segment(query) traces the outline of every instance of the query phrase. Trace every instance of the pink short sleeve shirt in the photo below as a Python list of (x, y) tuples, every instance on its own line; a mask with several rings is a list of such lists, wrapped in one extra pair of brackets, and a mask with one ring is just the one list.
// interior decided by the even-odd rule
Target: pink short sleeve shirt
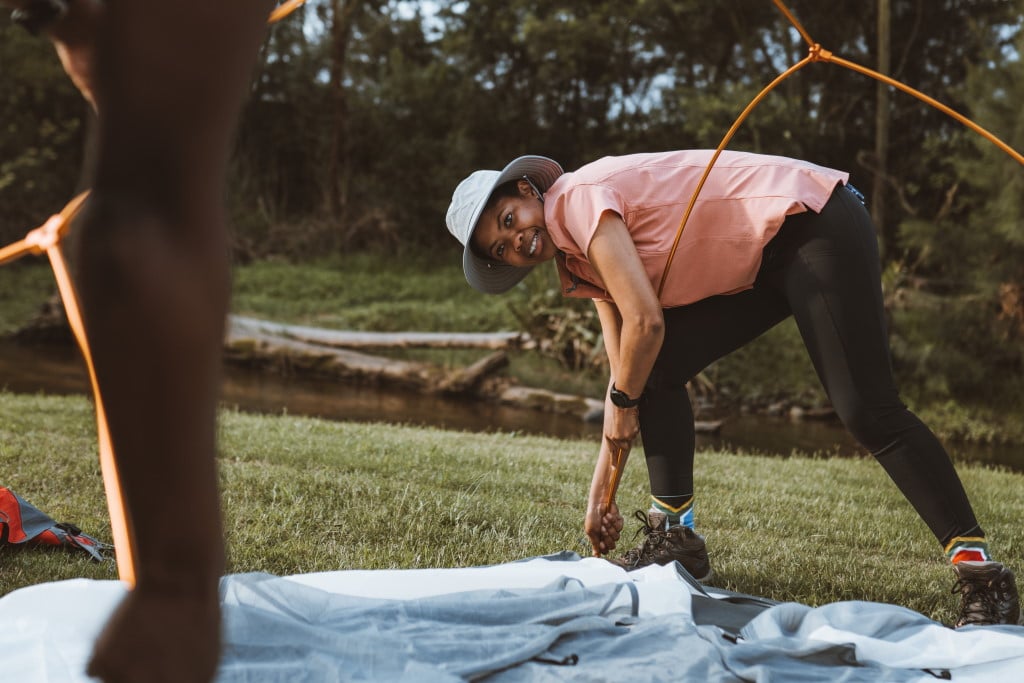
[[(660, 301), (664, 307), (684, 305), (715, 295), (736, 293), (752, 286), (760, 266), (763, 246), (778, 232), (786, 216), (810, 210), (819, 213), (838, 184), (848, 181), (847, 173), (784, 157), (724, 151), (714, 165), (683, 231)], [(608, 210), (622, 216), (656, 292), (684, 212), (713, 152), (705, 149), (672, 152), (605, 157), (559, 177), (545, 194), (545, 220), (552, 240), (565, 256), (556, 258), (564, 293), (571, 296), (611, 300), (600, 279), (588, 261), (587, 251), (602, 214)]]

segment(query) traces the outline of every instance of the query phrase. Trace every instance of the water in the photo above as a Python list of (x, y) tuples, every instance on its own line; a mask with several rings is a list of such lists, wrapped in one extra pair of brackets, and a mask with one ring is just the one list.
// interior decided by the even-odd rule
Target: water
[[(284, 376), (271, 372), (259, 372), (231, 365), (226, 367), (222, 404), (245, 412), (310, 416), (327, 419), (423, 425), (465, 431), (514, 432), (599, 441), (601, 426), (575, 417), (472, 400), (456, 399), (336, 381)], [(836, 421), (797, 421), (759, 416), (739, 416), (727, 419), (717, 434), (697, 434), (698, 449), (742, 450), (775, 456), (796, 454), (857, 455), (865, 453)], [(15, 393), (82, 394), (89, 393), (88, 378), (76, 348), (58, 345), (26, 346), (0, 340), (0, 388)], [(1024, 472), (1024, 458), (1019, 447), (951, 444), (950, 450), (956, 460), (997, 465)]]

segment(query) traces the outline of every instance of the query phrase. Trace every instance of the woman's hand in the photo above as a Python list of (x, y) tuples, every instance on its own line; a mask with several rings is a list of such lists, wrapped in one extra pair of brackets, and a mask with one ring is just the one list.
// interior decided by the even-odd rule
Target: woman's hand
[(609, 506), (602, 501), (596, 501), (590, 500), (588, 504), (587, 512), (585, 518), (585, 531), (595, 550), (602, 555), (614, 550), (620, 537), (624, 524), (623, 518), (619, 511), (617, 504), (613, 501)]
[[(623, 520), (615, 500), (617, 489), (629, 455), (632, 437), (615, 443), (606, 436), (602, 442), (591, 483), (584, 523), (585, 532), (590, 540), (596, 556), (604, 555), (615, 549), (623, 527)], [(610, 410), (606, 409), (605, 418), (606, 433), (614, 418), (610, 417)]]

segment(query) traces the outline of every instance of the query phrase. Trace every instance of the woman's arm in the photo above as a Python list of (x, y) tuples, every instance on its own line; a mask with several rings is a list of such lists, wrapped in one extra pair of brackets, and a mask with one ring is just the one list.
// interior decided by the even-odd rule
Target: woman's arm
[[(616, 388), (633, 398), (640, 397), (661, 347), (664, 335), (664, 322), (662, 309), (625, 224), (618, 214), (607, 211), (601, 217), (588, 251), (590, 263), (598, 273), (613, 300), (618, 321), (617, 325), (606, 325), (605, 316), (600, 317), (611, 364), (611, 376)], [(636, 434), (635, 420), (628, 419), (627, 411), (615, 407), (612, 431), (605, 433), (614, 441), (632, 441)], [(608, 337), (609, 328), (613, 329), (616, 337), (614, 345)]]
[[(606, 554), (615, 548), (623, 526), (623, 519), (613, 499), (610, 505), (606, 504), (612, 464), (619, 449), (606, 438), (615, 409), (606, 390), (604, 416), (604, 432), (591, 483), (584, 523), (585, 531), (593, 546), (596, 555)], [(601, 322), (603, 339), (611, 370), (611, 377), (615, 378), (619, 360), (618, 350), (621, 326), (621, 319), (615, 304), (604, 301), (594, 301)], [(621, 470), (625, 465), (630, 449), (626, 448), (621, 459), (615, 465)]]
[[(632, 398), (639, 398), (661, 346), (664, 326), (662, 311), (627, 228), (619, 215), (607, 211), (602, 215), (587, 255), (614, 302), (595, 301), (600, 321), (610, 368), (609, 394), (613, 385)], [(591, 484), (584, 527), (598, 555), (615, 548), (624, 523), (614, 500), (615, 486), (611, 480), (612, 473), (620, 477), (639, 427), (637, 407), (623, 408), (614, 404), (606, 393), (605, 404), (604, 433)]]

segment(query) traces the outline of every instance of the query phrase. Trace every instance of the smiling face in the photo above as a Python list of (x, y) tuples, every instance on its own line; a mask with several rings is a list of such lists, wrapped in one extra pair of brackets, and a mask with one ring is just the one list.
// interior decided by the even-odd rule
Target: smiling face
[(488, 203), (480, 217), (471, 239), (472, 248), (479, 256), (492, 261), (520, 267), (537, 265), (553, 258), (557, 252), (557, 248), (551, 240), (546, 228), (543, 204), (528, 182), (524, 179), (516, 181), (515, 192), (510, 195), (499, 196)]

